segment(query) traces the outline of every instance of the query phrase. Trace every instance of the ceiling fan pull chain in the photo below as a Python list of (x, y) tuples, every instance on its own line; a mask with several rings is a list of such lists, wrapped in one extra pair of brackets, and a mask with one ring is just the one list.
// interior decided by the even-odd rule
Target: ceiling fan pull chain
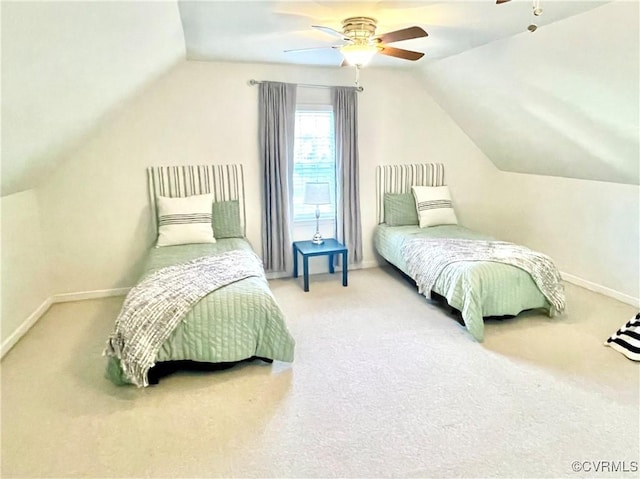
[[(543, 10), (540, 6), (540, 0), (533, 0), (533, 12), (534, 16), (539, 16), (541, 15)], [(537, 24), (533, 23), (527, 27), (528, 31), (532, 33), (536, 31), (538, 27)]]
[(535, 16), (539, 16), (541, 15), (543, 10), (542, 9), (540, 5), (540, 0), (534, 0), (533, 3), (533, 12)]
[(360, 66), (356, 64), (355, 67), (356, 75), (355, 86), (357, 87), (361, 86), (359, 84), (359, 82)]

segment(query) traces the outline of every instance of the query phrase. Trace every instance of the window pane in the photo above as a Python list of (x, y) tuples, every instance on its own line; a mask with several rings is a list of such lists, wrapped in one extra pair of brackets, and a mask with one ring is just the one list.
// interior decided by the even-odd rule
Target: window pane
[(334, 142), (333, 112), (324, 110), (315, 111), (297, 110), (296, 116), (293, 178), (293, 205), (294, 221), (310, 220), (315, 219), (315, 205), (304, 205), (304, 193), (305, 183), (318, 181), (330, 183), (331, 191), (331, 205), (320, 205), (321, 219), (333, 219), (335, 215), (335, 165)]

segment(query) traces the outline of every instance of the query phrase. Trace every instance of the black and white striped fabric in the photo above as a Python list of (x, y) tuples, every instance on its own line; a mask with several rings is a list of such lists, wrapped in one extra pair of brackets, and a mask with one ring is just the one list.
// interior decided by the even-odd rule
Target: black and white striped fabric
[(205, 213), (190, 213), (188, 214), (172, 214), (164, 215), (160, 216), (159, 221), (159, 225), (160, 227), (164, 226), (199, 223), (210, 224), (212, 220), (212, 215)]
[(418, 211), (423, 211), (433, 209), (452, 208), (452, 201), (449, 199), (438, 199), (434, 200), (422, 201), (417, 204)]
[(605, 343), (608, 346), (624, 355), (628, 358), (634, 361), (640, 361), (640, 313), (639, 313), (619, 329), (613, 335), (609, 337)]
[(385, 193), (399, 194), (404, 193), (411, 193), (412, 186), (444, 186), (444, 165), (441, 163), (422, 163), (418, 164), (379, 165), (376, 170), (376, 194), (378, 223), (384, 223), (384, 197)]
[(242, 230), (246, 234), (246, 220), (243, 166), (239, 164), (227, 164), (225, 165), (202, 165), (164, 166), (148, 167), (147, 172), (150, 202), (152, 209), (152, 217), (157, 231), (159, 227), (157, 197), (168, 197), (172, 198), (206, 194), (213, 194), (213, 202), (238, 200)]

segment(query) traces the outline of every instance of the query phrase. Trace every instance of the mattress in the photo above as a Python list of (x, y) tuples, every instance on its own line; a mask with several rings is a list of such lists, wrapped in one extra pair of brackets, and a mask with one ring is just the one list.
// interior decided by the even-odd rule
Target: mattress
[[(478, 340), (482, 340), (484, 333), (483, 318), (491, 316), (514, 316), (525, 310), (542, 308), (551, 312), (551, 306), (529, 274), (522, 269), (506, 264), (482, 261), (462, 261), (446, 266), (433, 286), (432, 291), (446, 298), (449, 304), (460, 311), (470, 333)], [(374, 237), (375, 248), (382, 257), (409, 276), (407, 265), (402, 255), (402, 245), (405, 240), (417, 237), (492, 240), (493, 238), (478, 233), (458, 225), (445, 225), (422, 228), (418, 226), (389, 226), (383, 223), (377, 226)]]

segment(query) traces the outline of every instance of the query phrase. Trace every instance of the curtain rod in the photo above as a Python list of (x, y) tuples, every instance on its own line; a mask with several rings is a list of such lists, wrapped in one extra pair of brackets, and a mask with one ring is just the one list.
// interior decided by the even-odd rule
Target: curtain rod
[[(300, 87), (311, 88), (331, 88), (333, 87), (328, 85), (310, 84), (295, 84)], [(258, 84), (263, 83), (263, 81), (259, 81), (254, 79), (249, 79), (248, 84), (252, 86)], [(359, 92), (363, 92), (364, 88), (361, 86), (357, 86), (356, 85), (355, 90)]]

